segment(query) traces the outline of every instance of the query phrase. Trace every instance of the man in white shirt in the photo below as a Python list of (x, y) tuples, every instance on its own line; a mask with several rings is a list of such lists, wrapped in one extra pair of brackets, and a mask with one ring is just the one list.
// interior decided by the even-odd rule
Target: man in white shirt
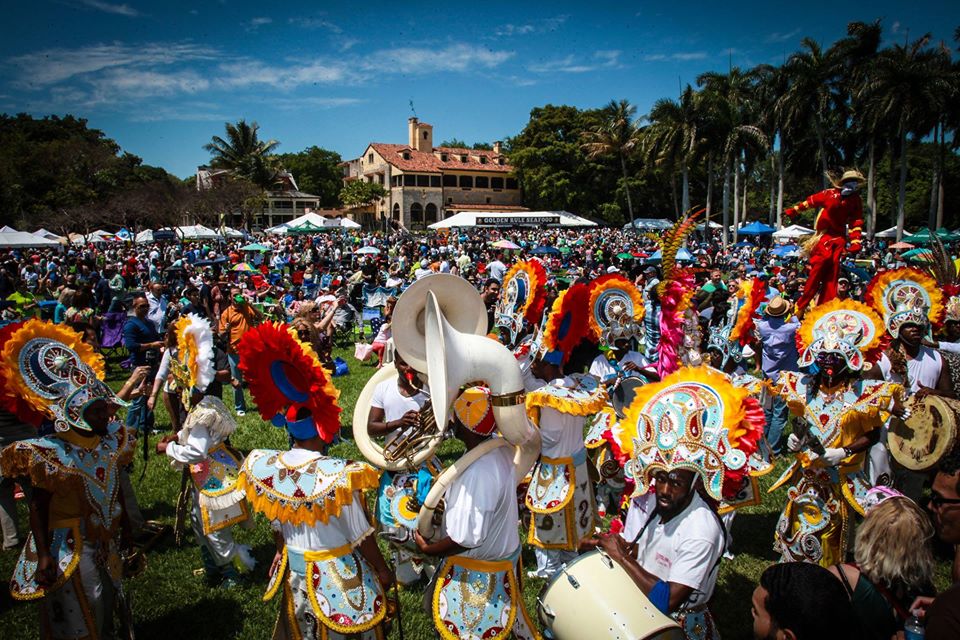
[(615, 341), (611, 349), (612, 359), (602, 353), (595, 358), (589, 367), (589, 373), (603, 382), (608, 382), (614, 379), (621, 373), (626, 377), (637, 376), (647, 376), (651, 374), (656, 374), (654, 370), (645, 371), (651, 366), (649, 360), (640, 352), (630, 349), (630, 339), (622, 338)]
[(148, 287), (145, 296), (149, 304), (149, 309), (147, 315), (147, 320), (152, 323), (157, 331), (163, 333), (163, 322), (166, 312), (168, 304), (167, 300), (163, 295), (163, 285), (158, 282), (153, 282)]
[(493, 260), (486, 264), (486, 268), (488, 277), (496, 280), (502, 283), (507, 269), (506, 265), (501, 260), (501, 254), (497, 253)]
[[(427, 555), (445, 556), (446, 560), (437, 571), (432, 588), (426, 592), (433, 599), (431, 608), (436, 628), (448, 630), (444, 637), (502, 637), (494, 631), (505, 620), (514, 617), (513, 636), (521, 640), (538, 638), (524, 605), (519, 587), (518, 561), (521, 548), (518, 530), (519, 518), (512, 447), (498, 447), (484, 454), (462, 472), (450, 485), (445, 494), (444, 536), (435, 541), (427, 541), (417, 531), (414, 538), (420, 550)], [(456, 435), (470, 451), (486, 441), (496, 429), (488, 388), (472, 387), (462, 392), (454, 404), (453, 421)]]

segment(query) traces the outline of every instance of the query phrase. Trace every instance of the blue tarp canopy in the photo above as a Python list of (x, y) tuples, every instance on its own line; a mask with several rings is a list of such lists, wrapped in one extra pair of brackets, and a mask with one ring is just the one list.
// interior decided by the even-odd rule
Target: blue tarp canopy
[(773, 234), (777, 229), (757, 221), (755, 221), (737, 230), (737, 235), (756, 236)]

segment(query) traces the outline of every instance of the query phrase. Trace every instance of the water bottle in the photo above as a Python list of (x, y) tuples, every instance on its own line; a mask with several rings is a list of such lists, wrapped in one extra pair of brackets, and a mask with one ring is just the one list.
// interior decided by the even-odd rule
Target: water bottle
[(911, 617), (904, 623), (904, 640), (923, 640), (925, 637), (925, 630), (916, 610), (911, 610)]

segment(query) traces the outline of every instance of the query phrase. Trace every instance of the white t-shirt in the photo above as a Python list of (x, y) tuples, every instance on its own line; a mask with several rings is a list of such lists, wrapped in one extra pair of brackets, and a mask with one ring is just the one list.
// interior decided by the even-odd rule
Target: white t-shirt
[(507, 270), (507, 268), (505, 264), (498, 260), (494, 260), (486, 265), (487, 275), (491, 278), (498, 280), (502, 283), (505, 274)]
[[(374, 530), (367, 519), (362, 506), (363, 497), (360, 492), (354, 492), (352, 503), (342, 506), (338, 516), (329, 518), (326, 524), (318, 520), (315, 525), (272, 522), (273, 528), (281, 532), (287, 545), (296, 549), (317, 551), (334, 549), (349, 544), (354, 546)], [(281, 459), (287, 466), (303, 466), (312, 459), (323, 457), (320, 453), (303, 449), (294, 449), (281, 453)]]
[(656, 507), (656, 494), (652, 492), (632, 499), (620, 537), (631, 543), (649, 519), (653, 518), (637, 542), (637, 560), (643, 568), (661, 580), (691, 587), (693, 591), (686, 604), (690, 607), (706, 604), (712, 596), (718, 575), (718, 560), (723, 551), (724, 535), (719, 521), (702, 498), (695, 494), (689, 506), (666, 523), (661, 523), (658, 515), (651, 516)]
[[(921, 345), (917, 357), (906, 361), (909, 384), (906, 389), (911, 394), (916, 393), (922, 386), (935, 389), (937, 387), (942, 367), (942, 358), (936, 350)], [(884, 352), (878, 363), (884, 379), (889, 382), (894, 382), (906, 385), (902, 377), (892, 371), (892, 363)]]
[(938, 350), (949, 353), (960, 353), (960, 343), (954, 342), (946, 342), (942, 341), (938, 343)]
[[(616, 370), (609, 360), (604, 354), (599, 354), (593, 361), (589, 369), (589, 374), (594, 376), (603, 381), (616, 376)], [(648, 367), (650, 363), (642, 354), (636, 351), (629, 351), (618, 361), (622, 369), (628, 363), (632, 362), (638, 367), (642, 369)], [(634, 372), (630, 375), (637, 375)]]
[(539, 424), (542, 441), (542, 455), (551, 458), (558, 458), (569, 457), (584, 447), (584, 428), (586, 417), (563, 413), (550, 407), (541, 407)]
[(386, 421), (398, 420), (408, 411), (418, 411), (427, 401), (427, 397), (422, 391), (411, 397), (406, 396), (400, 393), (397, 380), (384, 380), (376, 386), (371, 401), (371, 407), (383, 409)]
[(519, 521), (516, 493), (513, 461), (514, 449), (510, 447), (501, 447), (484, 455), (467, 468), (450, 486), (445, 495), (446, 506), (445, 523), (446, 535), (459, 545), (467, 549), (463, 556), (480, 560), (496, 561), (506, 559), (519, 548), (520, 543), (517, 526)]

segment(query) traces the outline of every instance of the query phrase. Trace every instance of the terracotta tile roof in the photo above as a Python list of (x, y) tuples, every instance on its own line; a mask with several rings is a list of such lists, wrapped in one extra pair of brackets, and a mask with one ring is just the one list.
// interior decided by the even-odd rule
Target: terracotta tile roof
[(477, 211), (529, 211), (529, 209), (520, 205), (500, 204), (486, 203), (488, 204), (472, 203), (449, 203), (444, 205), (445, 209), (450, 210)]
[[(441, 147), (435, 147), (432, 153), (417, 151), (406, 145), (381, 143), (371, 143), (370, 147), (374, 149), (389, 163), (402, 171), (412, 172), (435, 173), (454, 170), (502, 173), (512, 173), (513, 167), (507, 163), (504, 155), (504, 165), (497, 164), (498, 154), (491, 150), (481, 150)], [(439, 153), (447, 154), (447, 162), (440, 161)], [(401, 154), (405, 150), (409, 152), (409, 159), (405, 160)], [(467, 162), (459, 161), (462, 154), (467, 156)], [(477, 159), (485, 156), (486, 162), (482, 163)]]

